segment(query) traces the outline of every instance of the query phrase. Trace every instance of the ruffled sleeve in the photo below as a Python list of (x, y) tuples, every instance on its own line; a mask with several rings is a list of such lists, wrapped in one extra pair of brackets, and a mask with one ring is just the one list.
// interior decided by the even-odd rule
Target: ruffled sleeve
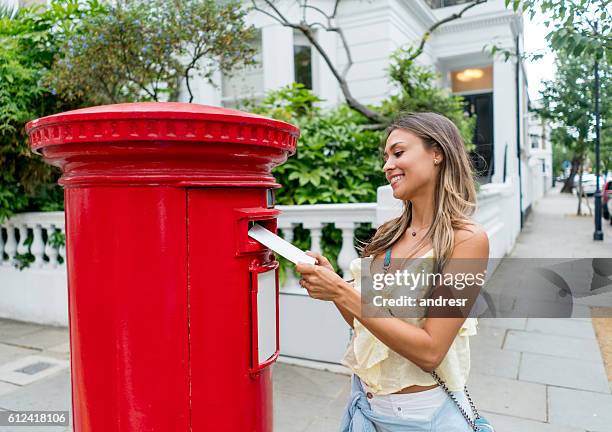
[(463, 336), (473, 336), (477, 334), (477, 325), (478, 323), (477, 318), (467, 318), (460, 329), (458, 333), (458, 335)]

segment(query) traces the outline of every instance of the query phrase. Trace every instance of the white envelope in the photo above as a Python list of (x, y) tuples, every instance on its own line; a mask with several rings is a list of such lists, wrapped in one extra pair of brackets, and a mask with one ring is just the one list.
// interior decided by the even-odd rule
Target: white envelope
[(310, 264), (316, 264), (316, 259), (306, 254), (301, 250), (295, 246), (260, 225), (256, 224), (247, 232), (249, 236), (295, 264), (300, 262)]

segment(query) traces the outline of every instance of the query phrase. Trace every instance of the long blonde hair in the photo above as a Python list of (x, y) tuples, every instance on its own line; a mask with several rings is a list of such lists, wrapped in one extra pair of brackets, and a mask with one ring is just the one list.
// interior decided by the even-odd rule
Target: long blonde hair
[[(472, 165), (465, 149), (463, 140), (456, 125), (447, 118), (437, 113), (427, 112), (401, 114), (386, 128), (384, 144), (392, 131), (399, 129), (407, 131), (419, 137), (423, 142), (426, 149), (437, 149), (443, 154), (434, 194), (434, 215), (432, 223), (425, 235), (417, 245), (417, 251), (427, 239), (431, 240), (435, 258), (434, 271), (441, 271), (448, 260), (454, 247), (454, 229), (464, 228), (471, 223), (470, 216), (474, 213), (476, 205), (476, 191)], [(412, 203), (405, 200), (402, 215), (381, 225), (372, 238), (361, 251), (361, 257), (376, 256), (382, 253), (400, 239), (410, 225), (412, 216)]]

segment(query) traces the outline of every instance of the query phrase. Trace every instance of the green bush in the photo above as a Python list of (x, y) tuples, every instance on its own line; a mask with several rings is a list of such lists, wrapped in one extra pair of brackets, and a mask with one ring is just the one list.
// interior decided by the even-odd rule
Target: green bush
[(83, 100), (68, 102), (61, 99), (55, 90), (43, 84), (53, 65), (54, 59), (67, 37), (79, 30), (80, 24), (85, 17), (104, 13), (104, 8), (95, 0), (82, 1), (72, 0), (53, 0), (47, 9), (41, 10), (40, 6), (21, 8), (14, 13), (0, 10), (0, 167), (0, 221), (16, 212), (43, 210), (63, 210), (63, 193), (57, 182), (60, 174), (59, 170), (44, 163), (40, 157), (31, 153), (24, 127), (27, 122), (33, 119), (83, 106)]
[(283, 186), (278, 192), (276, 199), (278, 204), (297, 205), (303, 204), (330, 203), (372, 202), (376, 200), (376, 188), (386, 183), (382, 167), (382, 131), (363, 128), (369, 124), (366, 118), (345, 105), (325, 112), (314, 105), (321, 100), (301, 84), (295, 83), (278, 91), (270, 93), (258, 106), (251, 108), (254, 112), (292, 123), (300, 128), (301, 135), (298, 141), (296, 154), (274, 169), (273, 174)]

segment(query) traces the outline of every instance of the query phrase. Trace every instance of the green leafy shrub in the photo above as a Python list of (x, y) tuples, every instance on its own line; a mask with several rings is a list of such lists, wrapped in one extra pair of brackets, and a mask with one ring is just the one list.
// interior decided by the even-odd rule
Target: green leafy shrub
[(293, 205), (327, 203), (375, 202), (377, 187), (386, 183), (382, 169), (381, 130), (367, 130), (368, 120), (345, 105), (326, 111), (319, 109), (315, 104), (321, 100), (301, 84), (295, 83), (268, 95), (258, 107), (253, 107), (252, 111), (295, 124), (300, 128), (301, 135), (298, 141), (296, 154), (273, 171), (276, 178), (284, 187), (277, 192), (277, 204)]
[(74, 32), (79, 32), (81, 21), (87, 17), (104, 13), (104, 7), (95, 0), (82, 1), (72, 0), (53, 0), (47, 9), (42, 10), (41, 6), (20, 8), (13, 13), (0, 12), (0, 167), (0, 221), (16, 212), (43, 210), (63, 210), (63, 193), (57, 182), (60, 174), (59, 170), (44, 163), (40, 157), (32, 154), (29, 148), (24, 126), (30, 120), (59, 112), (83, 107), (84, 101), (78, 100), (67, 102), (60, 98), (56, 90), (47, 86), (44, 82), (64, 41)]

